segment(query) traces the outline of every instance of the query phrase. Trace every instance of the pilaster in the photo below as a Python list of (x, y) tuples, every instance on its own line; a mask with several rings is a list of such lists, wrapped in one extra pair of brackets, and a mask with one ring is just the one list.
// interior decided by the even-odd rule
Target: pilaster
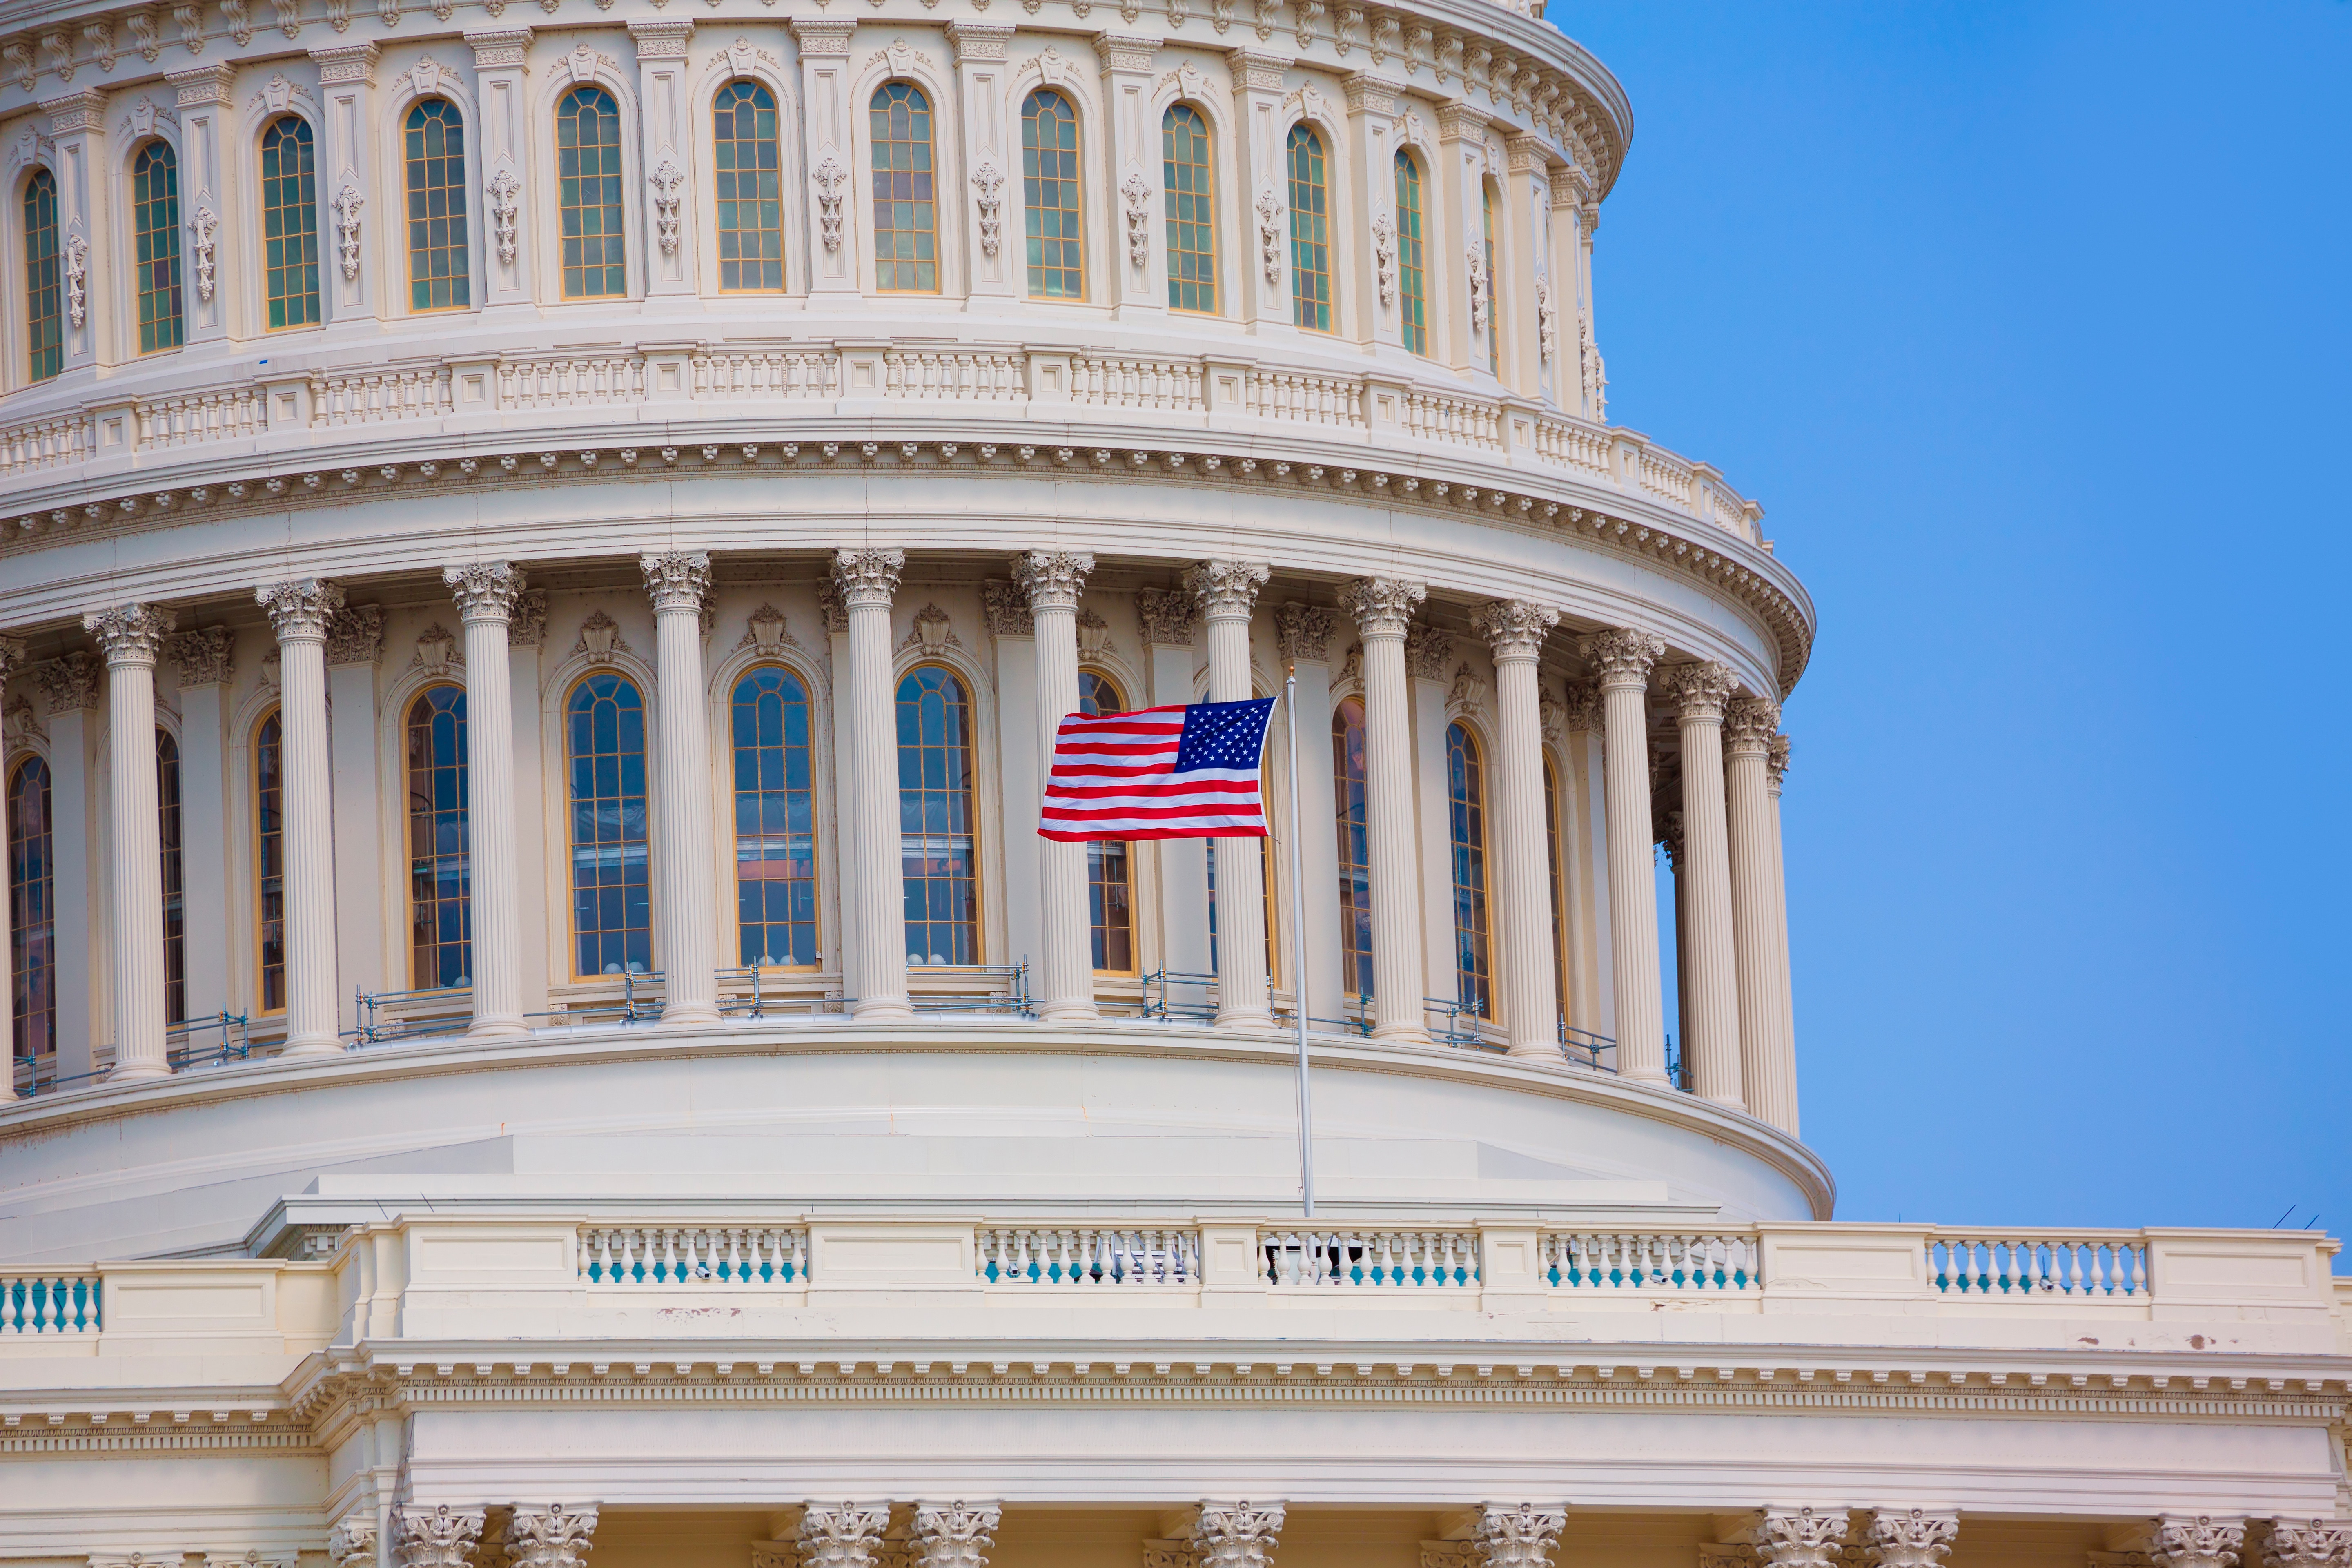
[(696, 294), (698, 284), (694, 252), (701, 197), (696, 184), (688, 50), (695, 25), (691, 17), (668, 17), (631, 21), (628, 26), (639, 68), (640, 167), (647, 186), (644, 209), (652, 221), (641, 225), (647, 297)]
[(478, 168), (474, 174), (483, 207), (479, 233), (484, 243), (485, 309), (530, 304), (532, 299), (532, 233), (534, 226), (527, 219), (530, 203), (551, 200), (551, 192), (530, 190), (530, 91), (527, 65), (532, 32), (525, 26), (467, 32), (464, 35), (475, 56), (475, 89), (478, 109)]
[(992, 310), (1017, 297), (1024, 282), (1022, 263), (1022, 158), (1017, 146), (1005, 145), (1006, 129), (1013, 121), (1006, 47), (1015, 29), (1013, 24), (957, 19), (945, 26), (955, 56), (963, 161), (951, 176), (943, 166), (938, 184), (939, 218), (943, 233), (950, 224), (960, 226), (970, 287), (970, 310)]
[(1243, 187), (1235, 193), (1247, 241), (1233, 269), (1240, 316), (1246, 325), (1291, 324), (1286, 169), (1285, 164), (1284, 83), (1291, 58), (1255, 49), (1239, 48), (1227, 51), (1238, 146), (1233, 165), (1243, 171)]
[(324, 211), (319, 247), (321, 300), (327, 322), (390, 312), (383, 310), (383, 286), (376, 260), (388, 247), (366, 243), (373, 224), (402, 221), (401, 199), (381, 186), (376, 169), (375, 44), (362, 41), (310, 50), (320, 74), (322, 125), (318, 152), (318, 191)]
[[(1365, 241), (1336, 247), (1334, 261), (1348, 269), (1339, 291), (1351, 319), (1352, 334), (1358, 342), (1402, 344), (1392, 268), (1395, 239), (1394, 128), (1400, 87), (1395, 83), (1369, 72), (1358, 72), (1344, 79), (1349, 143), (1347, 168), (1350, 211), (1366, 216)], [(1385, 243), (1391, 260), (1383, 265), (1379, 251)]]
[[(851, 103), (850, 37), (856, 23), (851, 18), (798, 16), (788, 22), (797, 42), (803, 85), (801, 105), (804, 121), (803, 147), (807, 150), (806, 232), (812, 237), (814, 268), (808, 283), (812, 294), (856, 292), (859, 286), (857, 224), (854, 205), (871, 197), (855, 186), (856, 122), (864, 106)], [(944, 206), (946, 180), (940, 179), (939, 195)]]
[(1102, 238), (1113, 282), (1108, 298), (1121, 319), (1162, 319), (1167, 313), (1164, 163), (1160, 128), (1153, 112), (1152, 70), (1158, 44), (1151, 38), (1101, 32), (1093, 40), (1101, 68), (1109, 153), (1104, 173), (1095, 183), (1107, 219)]
[[(180, 191), (184, 256), (184, 342), (191, 345), (222, 340), (230, 329), (229, 308), (250, 282), (232, 277), (236, 247), (230, 227), (235, 176), (222, 165), (233, 67), (223, 61), (165, 74), (173, 90), (182, 130)], [(327, 273), (322, 255), (321, 283)]]
[(117, 358), (117, 289), (107, 285), (105, 258), (113, 255), (110, 227), (111, 153), (104, 126), (106, 95), (93, 87), (40, 101), (54, 145), (58, 192), (59, 253), (66, 300), (63, 367), (66, 373)]

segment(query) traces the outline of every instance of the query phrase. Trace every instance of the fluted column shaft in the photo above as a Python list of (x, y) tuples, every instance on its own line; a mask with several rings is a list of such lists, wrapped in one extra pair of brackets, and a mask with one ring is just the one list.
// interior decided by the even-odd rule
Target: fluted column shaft
[[(1214, 1023), (1222, 1028), (1267, 1028), (1272, 1025), (1266, 933), (1262, 838), (1222, 837), (1215, 838), (1218, 1004)], [(1265, 564), (1213, 559), (1193, 569), (1187, 581), (1202, 603), (1208, 638), (1209, 700), (1215, 702), (1247, 701), (1254, 696), (1250, 667), (1250, 626), (1257, 595), (1271, 574)]]
[(641, 571), (656, 615), (659, 708), (661, 801), (658, 818), (660, 964), (666, 974), (663, 1022), (667, 1025), (701, 1025), (717, 1020), (714, 942), (712, 779), (701, 654), (700, 612), (710, 581), (709, 556), (701, 552), (669, 552), (641, 555)]
[(154, 669), (163, 637), (174, 624), (171, 611), (136, 603), (87, 615), (83, 626), (100, 639), (108, 666), (112, 863), (112, 994), (116, 1047), (113, 1079), (167, 1076), (160, 831), (154, 709)]
[(343, 1048), (338, 1028), (331, 773), (325, 689), (324, 645), (328, 623), (344, 601), (341, 588), (316, 578), (272, 584), (257, 590), (257, 598), (269, 614), (280, 646), (281, 726), (284, 823), (287, 1032), (282, 1056), (330, 1055)]
[(1357, 621), (1361, 640), (1366, 732), (1366, 790), (1375, 994), (1373, 1038), (1426, 1044), (1412, 753), (1404, 645), (1410, 616), (1427, 593), (1421, 584), (1373, 577), (1357, 581), (1345, 591), (1345, 604)]
[(890, 607), (906, 558), (900, 550), (845, 549), (836, 553), (833, 573), (848, 618), (847, 700), (843, 708), (852, 749), (850, 823), (845, 858), (856, 889), (852, 987), (856, 1018), (887, 1021), (912, 1016), (908, 1003), (890, 621)]
[(1722, 728), (1724, 710), (1736, 684), (1729, 669), (1716, 663), (1677, 666), (1668, 679), (1676, 705), (1681, 755), (1685, 873), (1689, 879), (1685, 1039), (1693, 1054), (1695, 1093), (1716, 1103), (1745, 1110), (1729, 852), (1727, 829)]
[(1648, 758), (1646, 693), (1649, 671), (1664, 650), (1661, 641), (1643, 632), (1618, 629), (1584, 639), (1581, 651), (1595, 666), (1604, 708), (1605, 750), (1604, 802), (1619, 1069), (1630, 1080), (1664, 1085), (1666, 1079)]
[(1790, 747), (1786, 733), (1772, 736), (1766, 756), (1771, 889), (1768, 906), (1770, 924), (1769, 955), (1780, 997), (1778, 1022), (1780, 1033), (1774, 1050), (1777, 1102), (1785, 1107), (1786, 1121), (1779, 1124), (1792, 1137), (1800, 1135), (1801, 1111), (1794, 1046), (1792, 988), (1780, 803)]
[[(14, 944), (8, 889), (0, 884), (0, 997), (15, 998)], [(16, 1099), (14, 1085), (15, 1045), (12, 1021), (0, 1026), (0, 1104)], [(6, 679), (24, 659), (24, 644), (20, 638), (0, 635), (0, 699), (4, 699)], [(0, 787), (5, 787), (6, 747), (5, 701), (0, 701)], [(5, 801), (0, 801), (0, 881), (5, 881)]]
[(1766, 780), (1766, 757), (1779, 714), (1777, 703), (1752, 696), (1736, 699), (1727, 712), (1724, 740), (1731, 895), (1737, 959), (1740, 1056), (1743, 1091), (1752, 1115), (1788, 1131), (1793, 1110), (1783, 1102), (1778, 1058), (1786, 1031), (1780, 1014), (1784, 998), (1773, 958), (1775, 942), (1772, 803)]
[[(1041, 778), (1049, 771), (1056, 732), (1062, 721), (1080, 708), (1076, 615), (1085, 578), (1094, 569), (1093, 556), (1081, 552), (1038, 551), (1021, 555), (1014, 563), (1015, 581), (1026, 591), (1032, 613)], [(1040, 875), (1040, 1018), (1049, 1021), (1085, 1021), (1100, 1016), (1094, 1000), (1086, 842), (1037, 838)]]
[(506, 562), (446, 566), (442, 576), (459, 605), (466, 642), (467, 883), (470, 973), (474, 1010), (470, 1034), (482, 1038), (524, 1033), (518, 831), (509, 629), (514, 605), (524, 587), (523, 574)]
[(1474, 624), (1492, 647), (1496, 680), (1501, 835), (1495, 861), (1501, 870), (1504, 1023), (1511, 1056), (1558, 1059), (1559, 1017), (1549, 879), (1535, 848), (1549, 843), (1543, 806), (1542, 723), (1537, 667), (1545, 636), (1557, 620), (1556, 610), (1524, 601), (1497, 601), (1482, 608)]

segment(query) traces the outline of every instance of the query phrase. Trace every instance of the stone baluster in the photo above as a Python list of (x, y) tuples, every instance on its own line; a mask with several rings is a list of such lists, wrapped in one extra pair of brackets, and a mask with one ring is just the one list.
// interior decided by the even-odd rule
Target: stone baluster
[[(1058, 726), (1080, 707), (1076, 615), (1085, 579), (1094, 569), (1093, 556), (1083, 552), (1036, 550), (1015, 558), (1014, 580), (1028, 595), (1034, 649), (1036, 723), (1041, 769), (1049, 771)], [(1041, 944), (1039, 1017), (1047, 1021), (1089, 1021), (1100, 1016), (1094, 1000), (1089, 927), (1087, 843), (1038, 837)]]
[[(1243, 1029), (1271, 1027), (1262, 839), (1220, 836), (1215, 838), (1218, 1005), (1214, 1021), (1217, 1027)], [(1265, 564), (1212, 559), (1189, 573), (1186, 584), (1200, 598), (1208, 636), (1209, 700), (1213, 702), (1244, 702), (1254, 697), (1250, 664), (1250, 624), (1258, 593), (1271, 575)]]
[(1261, 1504), (1204, 1501), (1199, 1505), (1187, 1534), (1199, 1568), (1269, 1568), (1286, 1510), (1283, 1503)]
[[(15, 998), (14, 963), (15, 945), (11, 924), (11, 902), (6, 879), (5, 820), (0, 820), (0, 995)], [(5, 686), (11, 673), (25, 664), (25, 645), (23, 639), (0, 634), (0, 789), (5, 789), (7, 776), (6, 757)], [(12, 1022), (0, 1026), (0, 1104), (15, 1099), (15, 1045)], [(5, 817), (5, 800), (0, 800), (0, 817)]]
[(888, 1504), (808, 1504), (805, 1509), (793, 1538), (800, 1548), (802, 1568), (876, 1568), (881, 1553), (882, 1539), (890, 1521)]
[(1801, 1121), (1794, 1045), (1793, 1003), (1780, 805), (1784, 777), (1790, 760), (1790, 740), (1783, 732), (1769, 741), (1766, 761), (1771, 889), (1768, 904), (1770, 918), (1769, 957), (1780, 995), (1778, 1020), (1780, 1036), (1776, 1055), (1776, 1099), (1787, 1110), (1784, 1130), (1792, 1137), (1799, 1136)]
[(284, 822), (287, 1033), (281, 1055), (289, 1058), (330, 1054), (343, 1048), (337, 1026), (338, 997), (330, 763), (325, 691), (324, 648), (329, 621), (342, 605), (343, 591), (332, 583), (306, 578), (257, 588), (257, 599), (268, 614), (279, 642)]
[(1662, 641), (1643, 632), (1620, 628), (1586, 637), (1580, 647), (1584, 658), (1595, 666), (1604, 710), (1605, 805), (1612, 956), (1620, 1074), (1631, 1081), (1665, 1084), (1665, 1066), (1649, 777), (1646, 692), (1650, 670), (1665, 649)]
[(994, 1533), (1001, 1524), (1002, 1508), (998, 1503), (921, 1502), (915, 1504), (909, 1535), (913, 1568), (984, 1568)]
[(1870, 1568), (1939, 1568), (1950, 1552), (1959, 1523), (1956, 1513), (1915, 1510), (1881, 1509), (1871, 1511), (1864, 1527), (1863, 1560)]
[(466, 641), (467, 885), (470, 932), (468, 963), (473, 993), (472, 1037), (487, 1038), (524, 1033), (519, 854), (509, 625), (524, 586), (523, 574), (506, 562), (445, 566), (442, 578), (458, 604)]
[(108, 669), (112, 858), (112, 993), (116, 1049), (111, 1079), (133, 1079), (168, 1076), (163, 939), (163, 917), (153, 671), (163, 637), (175, 625), (171, 610), (134, 602), (85, 616), (83, 625), (101, 644)]
[(542, 1508), (514, 1504), (505, 1534), (508, 1568), (584, 1568), (599, 1517), (599, 1504), (567, 1505), (558, 1502)]
[(1480, 1568), (1549, 1568), (1567, 1520), (1564, 1508), (1542, 1508), (1528, 1502), (1513, 1506), (1488, 1504), (1482, 1508), (1474, 1526), (1473, 1542)]
[(2263, 1568), (2352, 1568), (2352, 1521), (2315, 1519), (2304, 1520), (2278, 1517), (2268, 1520), (2262, 1544)]
[(1676, 709), (1680, 738), (1683, 824), (1688, 888), (1685, 1033), (1693, 1063), (1695, 1090), (1702, 1099), (1745, 1110), (1740, 1056), (1739, 1018), (1721, 730), (1724, 710), (1736, 684), (1730, 670), (1717, 663), (1694, 663), (1669, 670), (1665, 683)]
[(862, 1020), (897, 1020), (911, 1016), (907, 980), (890, 610), (906, 557), (898, 549), (841, 549), (835, 558), (834, 577), (848, 616), (847, 700), (839, 709), (852, 751), (849, 825), (845, 844), (855, 890), (856, 938), (852, 945), (854, 1016)]
[(1426, 1044), (1416, 818), (1404, 647), (1411, 614), (1427, 594), (1423, 584), (1384, 578), (1357, 580), (1343, 591), (1345, 606), (1357, 621), (1361, 640), (1366, 737), (1366, 786), (1375, 994), (1373, 1038), (1413, 1044)]
[(661, 793), (657, 830), (661, 892), (659, 963), (666, 973), (664, 1025), (706, 1025), (719, 1017), (716, 1004), (713, 864), (715, 854), (710, 752), (701, 652), (701, 609), (710, 584), (709, 557), (701, 552), (670, 552), (641, 555), (640, 570), (656, 617)]
[(472, 1559), (485, 1526), (484, 1509), (456, 1509), (445, 1503), (428, 1507), (418, 1505), (396, 1505), (392, 1511), (393, 1568), (472, 1568)]
[(1501, 869), (1503, 998), (1510, 1056), (1559, 1059), (1559, 1016), (1550, 883), (1539, 857), (1528, 848), (1549, 843), (1543, 800), (1543, 723), (1538, 688), (1538, 662), (1546, 635), (1557, 620), (1557, 610), (1521, 600), (1493, 602), (1480, 609), (1473, 624), (1492, 648), (1496, 678), (1500, 835), (1494, 861)]
[(1784, 1101), (1782, 1059), (1787, 1050), (1782, 987), (1775, 964), (1777, 931), (1772, 803), (1767, 784), (1767, 758), (1779, 717), (1777, 703), (1750, 695), (1735, 699), (1727, 710), (1724, 727), (1725, 763), (1742, 1086), (1750, 1113), (1784, 1131), (1794, 1131), (1794, 1107)]

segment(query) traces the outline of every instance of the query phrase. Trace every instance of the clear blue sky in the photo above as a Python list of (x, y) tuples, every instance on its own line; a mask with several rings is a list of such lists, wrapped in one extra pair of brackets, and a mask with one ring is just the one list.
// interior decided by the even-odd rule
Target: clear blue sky
[(2352, 613), (2352, 5), (2341, 0), (2232, 0), (2232, 4), (1795, 4), (1552, 0), (1549, 17), (1620, 75), (1637, 118), (1629, 161), (1603, 213), (1594, 269), (1612, 420), (1717, 467), (1767, 507), (1766, 531), (1818, 601), (1822, 635), (1786, 720), (1796, 747), (1785, 805), (1804, 1130), (1840, 1179), (1839, 1216), (1992, 1225), (2272, 1225), (2283, 1212), (2352, 1235), (2352, 1026), (2347, 1026), (2347, 658)]

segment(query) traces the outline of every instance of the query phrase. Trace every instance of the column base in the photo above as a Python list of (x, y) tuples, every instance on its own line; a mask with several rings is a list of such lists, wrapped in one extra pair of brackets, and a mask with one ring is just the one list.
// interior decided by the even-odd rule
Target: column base
[(1621, 1071), (1621, 1081), (1674, 1089), (1674, 1081), (1661, 1069), (1646, 1069), (1643, 1070)]
[(1431, 1044), (1431, 1038), (1426, 1030), (1418, 1026), (1401, 1025), (1375, 1026), (1369, 1037), (1383, 1043), (1427, 1046)]
[(1222, 1030), (1268, 1032), (1274, 1029), (1275, 1022), (1270, 1013), (1237, 1012), (1231, 1013), (1220, 1012), (1213, 1018), (1213, 1027)]
[(1733, 1097), (1707, 1096), (1703, 1098), (1708, 1102), (1742, 1114), (1751, 1114), (1743, 1099)]
[(119, 1064), (110, 1070), (103, 1081), (108, 1083), (160, 1079), (173, 1076), (173, 1070), (167, 1062), (142, 1060)]
[(289, 1037), (278, 1052), (279, 1058), (321, 1057), (342, 1054), (346, 1047), (339, 1036), (308, 1036)]
[(1053, 1023), (1092, 1023), (1100, 1021), (1101, 1014), (1097, 1005), (1091, 1001), (1043, 1004), (1038, 1009), (1038, 1021)]
[(1504, 1054), (1508, 1058), (1517, 1059), (1559, 1061), (1562, 1059), (1559, 1050), (1556, 1047), (1540, 1044), (1523, 1045), (1512, 1044)]
[(909, 1021), (915, 1016), (912, 1008), (906, 1002), (894, 999), (861, 1001), (853, 1005), (850, 1015), (851, 1020), (861, 1023)]
[(722, 1016), (715, 1005), (702, 1003), (688, 1003), (664, 1008), (658, 1019), (660, 1026), (704, 1026), (719, 1023)]
[(519, 1016), (478, 1016), (466, 1032), (465, 1037), (473, 1040), (488, 1040), (516, 1038), (527, 1036), (530, 1031)]

